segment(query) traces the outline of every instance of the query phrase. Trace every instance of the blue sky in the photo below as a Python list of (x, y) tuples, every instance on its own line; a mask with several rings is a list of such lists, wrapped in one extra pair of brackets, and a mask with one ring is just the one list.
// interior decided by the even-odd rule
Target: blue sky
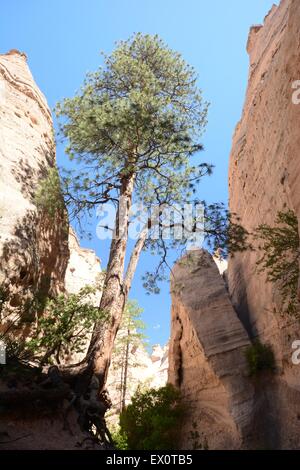
[[(203, 138), (205, 151), (202, 155), (203, 160), (216, 165), (213, 176), (203, 182), (200, 187), (200, 197), (212, 202), (227, 201), (227, 183), (228, 161), (233, 131), (240, 117), (246, 88), (248, 71), (248, 57), (246, 51), (246, 43), (250, 26), (261, 22), (275, 1), (271, 0), (183, 0), (7, 0), (1, 3), (0, 32), (1, 54), (13, 48), (26, 52), (31, 70), (37, 83), (47, 98), (49, 104), (52, 108), (58, 100), (73, 95), (80, 87), (87, 71), (94, 71), (100, 63), (99, 50), (110, 52), (114, 47), (115, 41), (128, 38), (133, 32), (157, 33), (174, 49), (182, 53), (187, 62), (194, 66), (199, 74), (199, 84), (203, 91), (205, 99), (211, 103), (206, 134)], [(169, 336), (170, 300), (168, 285), (164, 285), (159, 296), (147, 296), (143, 290), (140, 280), (143, 271), (149, 269), (153, 262), (149, 255), (144, 254), (135, 277), (131, 297), (136, 298), (144, 309), (144, 318), (151, 343), (165, 343)], [(107, 258), (107, 246), (94, 237), (91, 241), (83, 240), (82, 245), (96, 249), (104, 264)], [(58, 147), (58, 163), (63, 166), (66, 160), (62, 147)]]

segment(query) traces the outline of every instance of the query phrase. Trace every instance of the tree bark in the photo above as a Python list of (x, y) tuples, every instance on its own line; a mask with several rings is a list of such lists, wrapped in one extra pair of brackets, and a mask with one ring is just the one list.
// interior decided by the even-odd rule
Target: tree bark
[(118, 331), (122, 317), (123, 312), (128, 295), (128, 291), (124, 291), (123, 281), (124, 275), (125, 259), (128, 237), (129, 212), (132, 204), (132, 197), (134, 181), (134, 176), (127, 176), (123, 178), (120, 196), (120, 201), (116, 217), (115, 232), (111, 244), (109, 261), (100, 304), (99, 308), (107, 314), (108, 318), (105, 323), (101, 322), (96, 323), (93, 332), (86, 359), (88, 364), (86, 373), (91, 376), (95, 375), (99, 382), (99, 391), (102, 391), (105, 385), (113, 347), (116, 335)]
[(126, 275), (124, 281), (124, 290), (128, 295), (128, 293), (130, 289), (133, 278), (139, 259), (140, 255), (145, 243), (147, 236), (148, 232), (148, 228), (146, 225), (142, 230), (133, 250), (129, 261), (127, 270)]

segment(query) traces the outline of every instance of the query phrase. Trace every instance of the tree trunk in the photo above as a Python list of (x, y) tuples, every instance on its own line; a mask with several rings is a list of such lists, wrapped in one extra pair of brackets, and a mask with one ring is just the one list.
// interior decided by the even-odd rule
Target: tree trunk
[(88, 364), (87, 372), (90, 376), (95, 375), (99, 382), (99, 391), (102, 391), (105, 385), (113, 347), (116, 335), (118, 331), (122, 317), (123, 312), (128, 295), (128, 289), (124, 290), (123, 282), (126, 250), (128, 238), (128, 233), (129, 213), (132, 202), (132, 196), (134, 180), (134, 176), (126, 176), (123, 179), (118, 210), (116, 215), (115, 232), (111, 243), (110, 254), (102, 296), (99, 308), (107, 314), (108, 318), (104, 325), (101, 321), (95, 324), (91, 340), (86, 359)]

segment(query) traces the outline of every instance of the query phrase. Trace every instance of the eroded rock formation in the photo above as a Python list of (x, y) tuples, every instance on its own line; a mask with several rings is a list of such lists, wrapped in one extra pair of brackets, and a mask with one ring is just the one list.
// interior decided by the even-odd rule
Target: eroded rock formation
[[(68, 240), (70, 255), (65, 276), (65, 288), (68, 293), (78, 293), (83, 287), (88, 286), (99, 288), (101, 286), (102, 278), (102, 274), (100, 260), (93, 250), (81, 247), (74, 229), (70, 228)], [(95, 306), (98, 306), (100, 302), (99, 292), (95, 297)]]
[[(186, 424), (183, 446), (187, 444), (187, 436), (191, 428), (192, 416), (196, 416), (198, 428), (208, 440), (212, 448), (230, 448), (234, 446), (245, 448), (300, 448), (300, 367), (292, 363), (293, 341), (300, 338), (300, 320), (282, 313), (281, 299), (276, 285), (267, 281), (266, 274), (258, 272), (257, 262), (261, 254), (259, 249), (236, 254), (230, 259), (226, 279), (229, 296), (221, 289), (217, 288), (221, 281), (216, 279), (216, 273), (212, 266), (195, 270), (176, 266), (176, 275), (184, 285), (181, 296), (173, 292), (172, 323), (172, 338), (170, 350), (170, 380), (182, 389), (185, 403), (191, 402), (191, 418)], [(295, 83), (300, 79), (299, 44), (300, 0), (282, 0), (279, 6), (274, 5), (262, 24), (251, 28), (247, 48), (250, 58), (249, 82), (242, 117), (235, 132), (230, 160), (229, 183), (230, 209), (240, 217), (240, 222), (250, 233), (261, 223), (274, 225), (277, 213), (289, 209), (294, 211), (300, 221), (300, 159), (299, 155), (300, 141), (299, 123), (300, 117), (300, 106), (295, 99)], [(247, 377), (247, 365), (243, 358), (243, 346), (256, 339), (270, 346), (275, 354), (276, 372), (264, 371), (254, 378)], [(238, 331), (238, 338), (243, 338), (242, 344), (228, 355), (223, 346), (235, 338)], [(247, 432), (237, 432), (239, 425), (239, 412), (235, 415), (234, 409), (243, 411)], [(214, 346), (217, 360), (213, 360), (210, 343)], [(224, 306), (220, 302), (221, 298), (226, 299)], [(231, 376), (231, 366), (235, 372)]]
[[(195, 445), (206, 445), (210, 448), (240, 448), (251, 426), (254, 390), (247, 377), (247, 366), (244, 352), (250, 343), (249, 339), (231, 304), (224, 282), (215, 263), (206, 251), (195, 251), (179, 261), (175, 266), (172, 278), (172, 318), (169, 360), (169, 382), (180, 388), (187, 414), (184, 420), (185, 424), (181, 432), (183, 448), (191, 448)], [(200, 435), (196, 443), (192, 434), (196, 430)]]
[[(299, 39), (300, 5), (299, 0), (282, 0), (278, 7), (274, 6), (265, 19), (264, 25), (252, 28), (249, 35), (248, 48), (250, 59), (249, 83), (242, 118), (236, 129), (230, 161), (229, 179), (230, 209), (240, 217), (242, 225), (251, 232), (261, 223), (274, 224), (278, 211), (290, 209), (294, 211), (300, 221), (300, 159), (299, 155), (300, 143), (299, 123), (300, 119), (300, 106), (293, 103), (293, 83), (300, 78), (300, 65), (299, 61), (300, 47)], [(299, 431), (300, 367), (292, 364), (292, 342), (300, 337), (300, 329), (299, 320), (281, 313), (281, 299), (275, 284), (267, 282), (265, 274), (256, 270), (256, 263), (260, 255), (259, 251), (247, 252), (232, 257), (229, 263), (228, 276), (229, 288), (233, 303), (244, 325), (251, 337), (259, 337), (262, 342), (270, 344), (275, 352), (277, 372), (271, 384), (267, 383), (264, 392), (264, 406), (268, 413), (261, 412), (265, 417), (265, 434), (272, 433), (267, 441), (272, 441), (271, 445), (286, 448), (299, 446)]]
[(56, 215), (53, 221), (46, 214), (38, 212), (34, 200), (39, 182), (46, 177), (49, 169), (55, 167), (55, 150), (51, 114), (45, 99), (35, 83), (28, 67), (25, 55), (14, 50), (7, 54), (0, 56), (0, 253), (0, 280), (1, 292), (5, 291), (11, 307), (29, 306), (33, 296), (45, 296), (56, 293), (63, 288), (65, 272), (68, 260), (68, 236), (66, 215), (61, 213)]

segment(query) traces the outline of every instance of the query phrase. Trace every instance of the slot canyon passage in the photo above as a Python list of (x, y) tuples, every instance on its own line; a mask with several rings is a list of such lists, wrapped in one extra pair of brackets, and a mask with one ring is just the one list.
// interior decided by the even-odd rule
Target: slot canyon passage
[[(83, 360), (92, 332), (90, 331), (81, 351), (72, 356), (65, 354), (59, 365), (44, 366), (42, 371), (28, 364), (0, 365), (0, 449), (101, 449), (106, 446), (89, 435), (82, 425), (82, 410), (97, 416), (99, 427), (104, 434), (118, 422), (121, 401), (128, 406), (138, 386), (158, 389), (169, 383), (179, 391), (184, 412), (177, 432), (181, 449), (300, 449), (300, 366), (292, 361), (294, 342), (300, 339), (299, 315), (282, 313), (282, 301), (277, 284), (269, 281), (267, 272), (256, 269), (261, 253), (253, 247), (229, 256), (226, 261), (204, 249), (193, 250), (184, 255), (173, 267), (170, 284), (172, 305), (170, 339), (164, 346), (156, 345), (150, 353), (140, 337), (128, 351), (128, 383), (125, 395), (120, 390), (120, 375), (124, 374), (119, 353), (114, 349), (106, 383), (107, 392), (100, 393), (90, 385), (89, 397), (81, 397), (80, 407), (76, 402), (75, 370), (69, 373), (69, 365)], [(0, 198), (0, 296), (1, 331), (3, 335), (21, 312), (22, 326), (13, 330), (15, 345), (32, 336), (32, 329), (36, 318), (29, 307), (35, 295), (42, 299), (67, 294), (77, 296), (86, 285), (101, 291), (106, 273), (94, 250), (82, 248), (73, 228), (69, 227), (67, 211), (63, 205), (50, 218), (39, 210), (33, 199), (41, 180), (56, 167), (56, 151), (51, 113), (47, 101), (32, 77), (25, 54), (14, 49), (0, 56)], [(235, 129), (229, 163), (228, 183), (230, 213), (238, 215), (241, 226), (250, 234), (263, 223), (273, 226), (279, 212), (290, 210), (300, 221), (300, 111), (296, 83), (300, 78), (300, 0), (281, 0), (278, 6), (274, 5), (265, 18), (263, 24), (251, 27), (247, 45), (249, 57), (249, 78), (242, 115)], [(258, 344), (267, 346), (274, 356), (274, 367), (262, 368), (257, 375), (249, 373), (249, 352)], [(98, 308), (99, 298), (94, 292), (89, 294), (89, 301)]]

